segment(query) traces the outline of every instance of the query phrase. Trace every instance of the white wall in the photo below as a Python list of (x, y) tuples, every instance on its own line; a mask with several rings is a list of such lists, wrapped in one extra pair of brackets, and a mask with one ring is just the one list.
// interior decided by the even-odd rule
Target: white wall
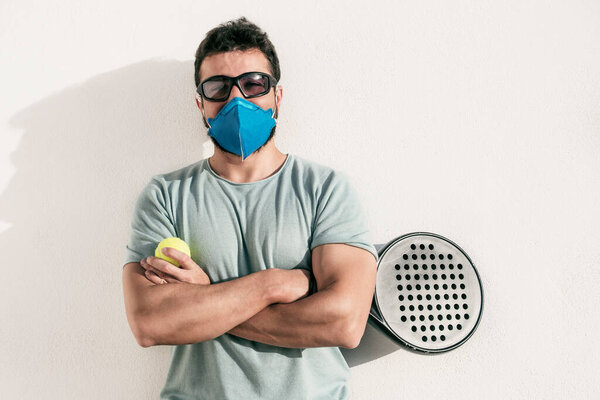
[(8, 399), (156, 399), (166, 376), (171, 348), (164, 346), (143, 349), (137, 345), (127, 325), (122, 295), (121, 270), (133, 201), (151, 175), (175, 169), (212, 154), (194, 104), (193, 55), (206, 30), (243, 14), (266, 30), (279, 51), (283, 74), (284, 98), (277, 138), (279, 148), (347, 172), (360, 194), (375, 241), (380, 244), (409, 231), (431, 231), (452, 239), (470, 255), (482, 276), (486, 300), (482, 322), (473, 337), (460, 348), (442, 355), (423, 356), (400, 349), (369, 327), (360, 348), (345, 353), (352, 368), (354, 399), (442, 398), (457, 399), (591, 398), (598, 396), (600, 273), (600, 211), (600, 3), (596, 1), (515, 1), (333, 2), (306, 1), (284, 5), (279, 1), (179, 2), (136, 1), (4, 0), (0, 5), (0, 280), (0, 397)]

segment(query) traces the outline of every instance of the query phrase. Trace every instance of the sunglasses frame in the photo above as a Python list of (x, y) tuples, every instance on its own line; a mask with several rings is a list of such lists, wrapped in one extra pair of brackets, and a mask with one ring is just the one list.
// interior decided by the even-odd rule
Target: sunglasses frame
[[(236, 77), (232, 77), (223, 75), (217, 75), (209, 77), (200, 83), (197, 88), (197, 92), (207, 101), (218, 102), (226, 101), (229, 97), (234, 84), (237, 87), (245, 98), (252, 98), (264, 96), (269, 92), (272, 87), (276, 87), (278, 81), (268, 73), (256, 71), (252, 71), (250, 72), (246, 72)], [(267, 78), (268, 87), (263, 93), (252, 95), (247, 95), (241, 86), (239, 81), (241, 78), (251, 74), (258, 74)], [(205, 95), (203, 87), (204, 83), (219, 79), (224, 79), (229, 81), (230, 85), (227, 95), (222, 98), (211, 98)]]

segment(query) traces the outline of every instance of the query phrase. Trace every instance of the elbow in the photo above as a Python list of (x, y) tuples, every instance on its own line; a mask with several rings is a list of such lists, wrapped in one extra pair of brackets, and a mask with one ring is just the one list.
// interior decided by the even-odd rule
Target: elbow
[(347, 309), (342, 318), (340, 318), (340, 325), (338, 330), (339, 334), (338, 339), (339, 345), (337, 346), (351, 349), (357, 348), (360, 343), (366, 327), (366, 319), (363, 314), (365, 314), (357, 311), (355, 306), (350, 309)]
[(365, 326), (355, 321), (351, 322), (347, 322), (345, 328), (340, 330), (343, 336), (339, 338), (340, 346), (348, 349), (352, 349), (356, 348), (360, 344), (362, 337), (364, 333)]
[(149, 327), (152, 326), (148, 323), (147, 319), (140, 316), (135, 316), (132, 320), (130, 324), (131, 329), (134, 336), (139, 346), (145, 348), (153, 346), (157, 344), (152, 338), (152, 335), (150, 334)]

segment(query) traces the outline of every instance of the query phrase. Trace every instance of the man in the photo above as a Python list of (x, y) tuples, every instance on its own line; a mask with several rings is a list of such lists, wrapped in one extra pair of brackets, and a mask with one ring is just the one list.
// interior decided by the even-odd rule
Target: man
[[(368, 239), (357, 197), (345, 177), (329, 168), (277, 150), (273, 137), (282, 97), (278, 57), (267, 35), (243, 17), (212, 29), (197, 49), (194, 77), (198, 86), (196, 101), (215, 147), (213, 156), (176, 171), (153, 177), (136, 202), (123, 279), (127, 319), (140, 346), (174, 345), (170, 369), (160, 397), (165, 399), (347, 399), (349, 370), (338, 347), (356, 348), (365, 328), (374, 289), (377, 253)], [(178, 237), (190, 244), (191, 257), (170, 247), (163, 254), (180, 262), (181, 269), (151, 255), (159, 241), (166, 237)]]

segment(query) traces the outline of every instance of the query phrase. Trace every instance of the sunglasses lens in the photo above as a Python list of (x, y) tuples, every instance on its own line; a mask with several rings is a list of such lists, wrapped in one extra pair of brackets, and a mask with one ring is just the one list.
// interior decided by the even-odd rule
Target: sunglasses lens
[(210, 80), (203, 83), (202, 88), (205, 97), (212, 100), (222, 99), (226, 99), (229, 95), (231, 85), (230, 81), (225, 79), (219, 78), (220, 79)]
[(242, 76), (239, 80), (239, 84), (243, 91), (246, 96), (257, 96), (266, 93), (270, 88), (270, 84), (267, 76), (263, 74), (254, 73)]

